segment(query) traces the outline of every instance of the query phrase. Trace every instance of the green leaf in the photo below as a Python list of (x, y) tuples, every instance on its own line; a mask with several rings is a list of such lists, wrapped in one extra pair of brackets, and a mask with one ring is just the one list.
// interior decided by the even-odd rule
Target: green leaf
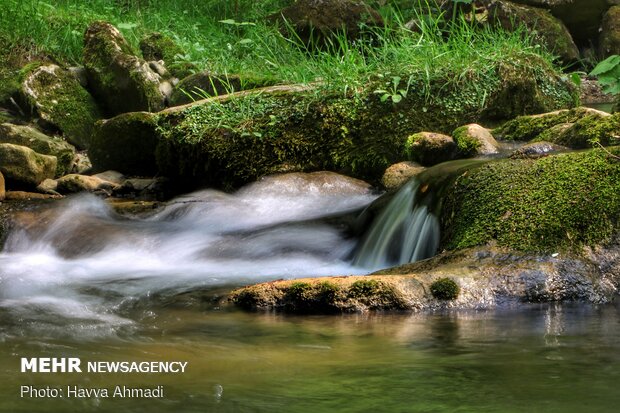
[(127, 23), (120, 23), (116, 26), (120, 29), (125, 30), (130, 30), (135, 28), (139, 25), (136, 23), (129, 22)]
[(613, 55), (599, 63), (590, 73), (590, 75), (595, 76), (601, 75), (601, 74), (609, 72), (618, 67), (620, 67), (620, 55)]
[(233, 19), (227, 19), (225, 20), (220, 20), (219, 23), (230, 25), (238, 25), (238, 23)]
[(401, 102), (403, 97), (399, 94), (394, 94), (391, 96), (393, 103), (397, 103)]
[(579, 73), (577, 73), (575, 72), (570, 74), (570, 79), (572, 82), (574, 84), (579, 87), (579, 85), (580, 87), (582, 82)]
[(380, 99), (381, 102), (386, 102), (390, 96), (390, 95), (386, 93), (387, 94), (382, 95)]
[(240, 39), (239, 44), (246, 45), (244, 44), (249, 44), (253, 43), (253, 40), (246, 38), (241, 40)]

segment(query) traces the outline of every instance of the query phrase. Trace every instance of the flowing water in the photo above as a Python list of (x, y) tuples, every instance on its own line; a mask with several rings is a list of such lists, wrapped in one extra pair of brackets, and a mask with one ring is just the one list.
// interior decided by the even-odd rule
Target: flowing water
[[(206, 190), (180, 198), (148, 218), (130, 219), (118, 216), (102, 201), (90, 196), (75, 197), (25, 223), (24, 229), (12, 233), (0, 255), (0, 412), (167, 412), (550, 412), (615, 411), (620, 398), (616, 390), (620, 368), (620, 312), (617, 307), (541, 306), (506, 312), (307, 317), (243, 313), (222, 305), (219, 297), (234, 286), (277, 278), (362, 273), (391, 256), (406, 260), (432, 253), (432, 246), (423, 253), (416, 252), (433, 238), (434, 217), (415, 200), (419, 184), (413, 180), (391, 203), (399, 224), (373, 241), (381, 253), (369, 248), (367, 261), (350, 264), (357, 242), (332, 218), (365, 208), (377, 196), (344, 190), (324, 191), (309, 186), (284, 186), (266, 180), (231, 195)], [(181, 361), (189, 363), (185, 374), (20, 373), (20, 357), (77, 357), (87, 361)], [(20, 388), (26, 385), (55, 388), (75, 387), (112, 389), (117, 385), (144, 387), (164, 386), (165, 397), (149, 399), (92, 397), (78, 398), (20, 398)], [(405, 241), (407, 248), (394, 250), (386, 246), (394, 236)]]

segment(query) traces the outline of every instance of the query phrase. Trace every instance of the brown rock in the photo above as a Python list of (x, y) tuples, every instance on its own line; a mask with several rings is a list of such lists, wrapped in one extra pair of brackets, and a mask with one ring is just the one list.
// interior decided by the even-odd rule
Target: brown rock
[(394, 164), (387, 168), (383, 176), (381, 181), (384, 187), (389, 191), (398, 189), (411, 179), (414, 176), (418, 174), (426, 168), (414, 162), (405, 161)]

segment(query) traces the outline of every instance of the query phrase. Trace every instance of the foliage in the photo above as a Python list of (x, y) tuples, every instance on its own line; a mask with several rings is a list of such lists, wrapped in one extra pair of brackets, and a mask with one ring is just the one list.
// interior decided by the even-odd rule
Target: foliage
[(449, 278), (441, 278), (431, 283), (430, 290), (433, 297), (439, 300), (453, 300), (457, 298), (460, 292), (460, 288), (456, 282)]
[(611, 94), (620, 94), (620, 55), (612, 55), (598, 64), (589, 75), (597, 76), (599, 82), (603, 87), (603, 92)]

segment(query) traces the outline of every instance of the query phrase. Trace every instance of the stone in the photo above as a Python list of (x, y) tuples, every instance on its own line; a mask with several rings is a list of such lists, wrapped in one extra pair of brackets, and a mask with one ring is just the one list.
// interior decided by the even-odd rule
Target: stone
[(116, 185), (120, 185), (124, 182), (126, 178), (125, 175), (117, 171), (109, 170), (104, 172), (93, 175), (93, 177), (95, 177), (101, 179), (105, 181), (110, 182)]
[(276, 83), (273, 79), (263, 78), (241, 77), (238, 75), (220, 75), (206, 71), (189, 76), (182, 80), (177, 84), (172, 92), (170, 99), (170, 106), (179, 106), (210, 97), (224, 95), (240, 91), (274, 85)]
[(391, 191), (397, 190), (412, 178), (424, 170), (424, 167), (414, 162), (405, 161), (394, 164), (387, 168), (381, 179), (382, 184), (386, 190)]
[(94, 176), (90, 176), (74, 174), (70, 174), (57, 179), (57, 191), (62, 194), (76, 193), (81, 192), (94, 192), (100, 190), (107, 191), (111, 191), (116, 185), (112, 183), (96, 177)]
[(470, 124), (458, 128), (453, 132), (452, 136), (461, 154), (466, 157), (478, 155), (488, 155), (497, 154), (499, 151), (499, 145), (489, 130), (477, 124)]
[(58, 186), (58, 182), (56, 180), (50, 179), (46, 179), (38, 185), (36, 189), (39, 192), (44, 194), (59, 195), (57, 191)]
[(580, 57), (579, 51), (570, 34), (565, 25), (548, 11), (540, 8), (514, 4), (507, 1), (499, 0), (491, 1), (487, 7), (489, 22), (493, 25), (501, 27), (502, 29), (512, 31), (523, 24), (531, 34), (532, 33), (539, 43), (546, 47), (549, 51), (558, 56), (561, 61), (565, 63), (576, 62)]
[(75, 149), (72, 145), (61, 139), (48, 136), (34, 128), (26, 125), (17, 125), (8, 123), (4, 123), (0, 125), (0, 143), (8, 143), (28, 147), (41, 154), (52, 155), (57, 158), (57, 167), (55, 176), (58, 177), (66, 174), (70, 172), (75, 159)]
[(94, 94), (104, 106), (109, 115), (139, 111), (150, 111), (155, 112), (164, 109), (166, 97), (160, 91), (161, 76), (151, 69), (147, 62), (137, 57), (121, 33), (113, 26), (106, 22), (99, 21), (91, 24), (86, 31), (84, 41), (84, 66), (87, 73), (89, 86)]
[(620, 6), (613, 6), (604, 15), (602, 23), (599, 44), (599, 54), (602, 59), (606, 58), (612, 55), (620, 55)]
[(283, 35), (310, 48), (329, 47), (335, 35), (340, 32), (346, 32), (347, 39), (353, 41), (365, 35), (363, 28), (383, 27), (384, 23), (380, 14), (362, 1), (356, 0), (298, 0), (292, 5), (271, 16), (271, 20), (277, 22)]
[(5, 198), (6, 193), (5, 180), (3, 175), (0, 171), (0, 202), (4, 200)]
[(0, 170), (9, 184), (17, 186), (24, 186), (35, 187), (45, 179), (54, 177), (57, 164), (56, 156), (43, 155), (38, 153), (27, 147), (4, 143), (0, 145)]
[(514, 151), (510, 154), (509, 158), (514, 159), (535, 159), (555, 153), (569, 150), (568, 148), (548, 142), (544, 141), (529, 143)]
[(62, 198), (62, 195), (54, 194), (48, 194), (36, 193), (24, 191), (7, 191), (6, 196), (7, 201), (41, 200), (58, 199)]
[(580, 118), (573, 123), (566, 123), (555, 125), (538, 135), (533, 141), (547, 141), (573, 149), (584, 149), (592, 147), (592, 145), (600, 145), (605, 146), (616, 145), (620, 143), (620, 114), (602, 116), (597, 114), (594, 114)]
[(89, 155), (95, 171), (116, 170), (128, 175), (145, 176), (154, 176), (157, 172), (157, 165), (155, 155), (157, 144), (158, 135), (156, 131), (157, 125), (157, 116), (150, 113), (144, 112), (134, 112), (120, 115), (111, 119), (99, 122), (96, 126)]
[(42, 126), (47, 129), (61, 131), (68, 141), (81, 148), (88, 148), (93, 127), (96, 120), (100, 119), (101, 115), (95, 101), (70, 72), (54, 64), (45, 64), (41, 65), (33, 64), (22, 70), (26, 73), (20, 87), (20, 99), (24, 101), (33, 113), (39, 116)]
[(407, 140), (406, 150), (411, 159), (425, 166), (432, 166), (447, 161), (456, 159), (458, 155), (458, 149), (456, 144), (452, 137), (438, 133), (428, 132), (420, 132), (410, 136)]
[(92, 170), (92, 164), (89, 157), (87, 153), (82, 152), (76, 154), (72, 168), (70, 172), (80, 174), (85, 174)]

